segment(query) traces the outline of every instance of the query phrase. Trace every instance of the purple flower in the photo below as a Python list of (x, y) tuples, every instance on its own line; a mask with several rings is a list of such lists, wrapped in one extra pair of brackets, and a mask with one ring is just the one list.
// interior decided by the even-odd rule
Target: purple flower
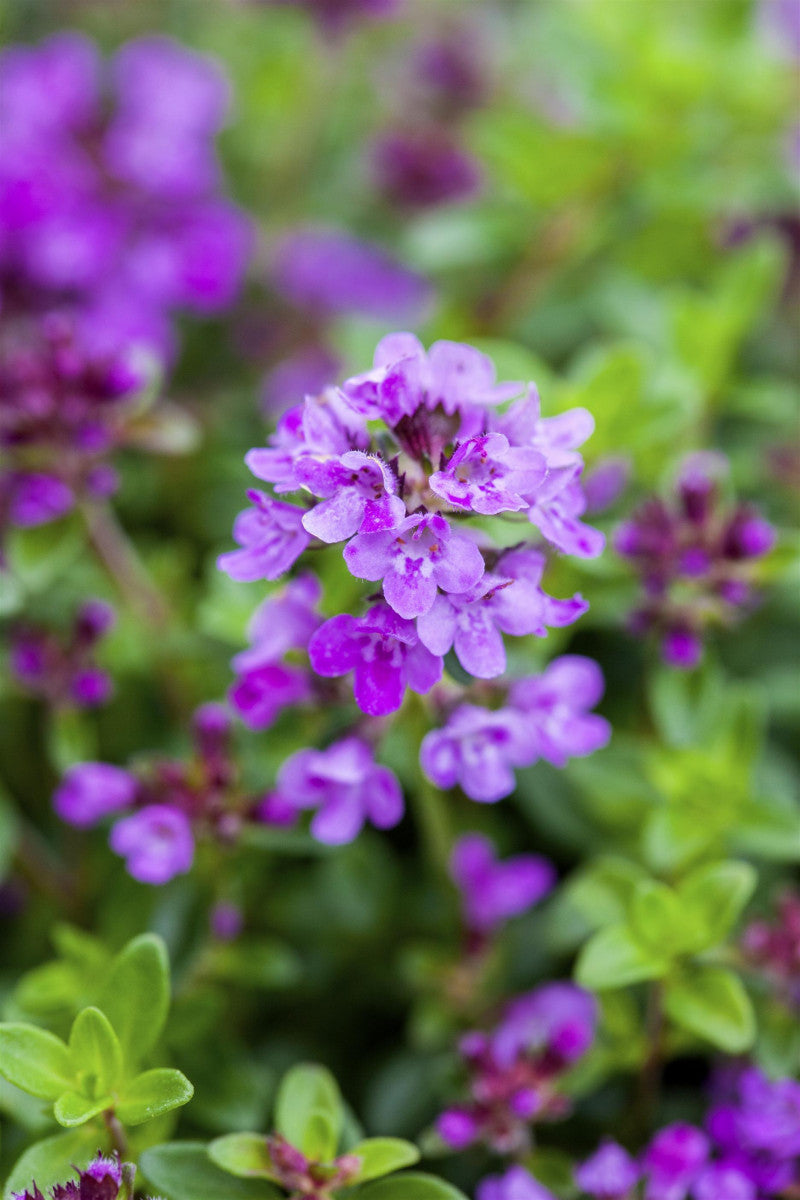
[(601, 554), (605, 546), (605, 534), (579, 520), (586, 508), (586, 499), (578, 481), (575, 479), (565, 486), (560, 487), (555, 495), (548, 496), (545, 489), (528, 511), (529, 520), (537, 526), (545, 538), (564, 553), (581, 558), (594, 558)]
[(390, 201), (401, 207), (423, 208), (472, 197), (480, 188), (482, 177), (477, 162), (459, 146), (444, 129), (436, 127), (405, 132), (388, 132), (380, 135), (371, 148), (372, 173), (378, 188)]
[(234, 524), (234, 537), (242, 549), (222, 554), (217, 561), (218, 567), (237, 581), (274, 580), (289, 569), (310, 543), (310, 536), (303, 527), (304, 509), (278, 501), (259, 490), (252, 489), (247, 493), (254, 505), (238, 515)]
[(749, 1067), (734, 1075), (728, 1088), (722, 1090), (721, 1102), (713, 1107), (708, 1117), (707, 1128), (714, 1141), (728, 1160), (751, 1178), (760, 1189), (779, 1192), (795, 1179), (800, 1155), (800, 1083), (788, 1078), (771, 1081), (756, 1067)]
[(646, 1200), (683, 1200), (700, 1171), (706, 1164), (709, 1153), (709, 1141), (702, 1131), (687, 1123), (676, 1123), (662, 1129), (651, 1141), (643, 1157), (642, 1164), (647, 1176)]
[(335, 380), (341, 369), (341, 360), (324, 345), (311, 344), (284, 358), (264, 378), (261, 396), (262, 410), (269, 415), (283, 413), (287, 408), (306, 396), (320, 394)]
[(377, 247), (340, 232), (327, 230), (299, 229), (286, 236), (278, 247), (273, 279), (278, 290), (298, 307), (325, 314), (349, 312), (387, 320), (395, 319), (417, 322), (431, 301), (431, 287), (424, 278), (397, 262)]
[(42, 473), (15, 473), (0, 479), (0, 507), (7, 509), (10, 523), (24, 528), (48, 523), (63, 516), (73, 508), (75, 499), (72, 489), (60, 479)]
[(628, 484), (631, 473), (631, 459), (624, 455), (608, 456), (601, 459), (582, 479), (582, 486), (588, 512), (603, 512), (612, 506), (621, 496)]
[(492, 1036), (492, 1051), (498, 1063), (509, 1064), (521, 1053), (545, 1050), (565, 1066), (573, 1062), (587, 1051), (594, 1038), (597, 1015), (597, 1002), (591, 994), (570, 983), (555, 982), (541, 987), (515, 1000), (507, 1007), (500, 1025)]
[(358, 834), (367, 820), (380, 829), (391, 828), (401, 820), (404, 809), (402, 793), (397, 779), (388, 768), (376, 764), (370, 747), (359, 739), (351, 737), (335, 743), (323, 751), (312, 749), (298, 751), (285, 761), (278, 774), (277, 793), (297, 809), (317, 809), (311, 823), (311, 832), (317, 840), (330, 844), (350, 843)]
[(248, 637), (251, 643), (251, 649), (243, 652), (234, 659), (234, 669), (246, 668), (259, 663), (276, 661), (290, 649), (305, 649), (311, 636), (322, 620), (316, 609), (322, 590), (318, 578), (307, 570), (291, 580), (278, 592), (268, 597), (255, 611), (248, 625)]
[(758, 1200), (758, 1191), (752, 1180), (735, 1166), (723, 1162), (712, 1164), (704, 1168), (694, 1183), (692, 1192), (693, 1200)]
[(89, 827), (105, 816), (127, 807), (133, 802), (137, 789), (137, 782), (131, 774), (120, 768), (103, 762), (83, 762), (69, 768), (55, 792), (53, 800), (55, 811), (65, 821), (79, 827)]
[(554, 1194), (527, 1172), (522, 1166), (512, 1166), (503, 1176), (491, 1176), (479, 1183), (476, 1193), (476, 1200), (556, 1200)]
[(596, 1200), (627, 1200), (632, 1194), (640, 1175), (639, 1168), (624, 1148), (614, 1141), (606, 1140), (595, 1153), (575, 1170), (574, 1176), (577, 1186)]
[(449, 788), (458, 784), (469, 797), (479, 802), (493, 803), (510, 794), (515, 788), (514, 767), (529, 766), (538, 754), (526, 723), (513, 709), (492, 711), (469, 704), (462, 704), (451, 714), (444, 728), (431, 731), (424, 737), (420, 749), (420, 763), (427, 777), (441, 788)]
[(268, 2), (306, 9), (319, 23), (325, 32), (335, 36), (341, 34), (350, 24), (357, 24), (363, 20), (376, 20), (392, 18), (401, 8), (405, 0), (265, 0)]
[[(49, 1192), (50, 1200), (118, 1200), (123, 1182), (123, 1174), (131, 1178), (130, 1173), (136, 1168), (126, 1167), (124, 1171), (117, 1155), (106, 1157), (99, 1153), (83, 1171), (74, 1168), (78, 1173), (78, 1180), (56, 1185)], [(12, 1200), (46, 1200), (34, 1182), (31, 1189), (21, 1193), (12, 1193)]]
[(296, 491), (306, 484), (298, 475), (298, 469), (310, 460), (324, 464), (354, 449), (365, 450), (369, 447), (370, 439), (363, 417), (353, 408), (345, 396), (337, 388), (330, 388), (318, 396), (306, 397), (303, 403), (291, 409), (282, 416), (268, 447), (252, 449), (245, 457), (245, 462), (254, 475), (273, 484), (277, 493)]
[(309, 657), (313, 668), (320, 676), (333, 677), (353, 672), (355, 701), (363, 711), (371, 715), (387, 715), (401, 706), (406, 686), (419, 693), (426, 693), (442, 676), (442, 661), (422, 644), (411, 622), (403, 619), (384, 603), (372, 607), (362, 619), (344, 613), (326, 621), (314, 634), (309, 643)]
[(483, 558), (476, 544), (464, 536), (453, 533), (446, 519), (439, 514), (425, 515), (416, 514), (407, 518), (394, 528), (386, 531), (359, 534), (345, 547), (344, 558), (353, 576), (373, 581), (383, 580), (383, 593), (390, 606), (402, 617), (410, 619), (427, 612), (434, 603), (438, 587), (447, 592), (466, 592), (477, 584), (484, 572)]
[(392, 471), (379, 457), (351, 449), (336, 459), (323, 462), (307, 456), (297, 463), (296, 474), (298, 481), (313, 494), (326, 498), (303, 516), (303, 525), (307, 532), (327, 543), (334, 543), (350, 537), (359, 531), (366, 533), (395, 528), (405, 515), (405, 504), (397, 494), (397, 481)]
[(543, 456), (535, 449), (512, 447), (503, 434), (494, 433), (474, 437), (460, 443), (444, 469), (432, 474), (429, 481), (431, 489), (454, 507), (467, 509), (486, 515), (492, 515), (504, 511), (517, 511), (527, 508), (529, 503), (524, 497), (532, 495), (546, 475), (546, 462)]
[(466, 920), (470, 928), (482, 932), (489, 932), (510, 918), (526, 911), (546, 895), (555, 884), (556, 874), (552, 864), (540, 856), (519, 855), (501, 862), (497, 860), (492, 843), (480, 834), (463, 835), (455, 844), (450, 861), (451, 873), (462, 894)]
[(248, 728), (259, 731), (269, 728), (286, 708), (308, 702), (313, 696), (311, 683), (306, 672), (298, 666), (269, 662), (244, 668), (240, 661), (250, 652), (246, 652), (233, 660), (233, 666), (241, 673), (228, 693), (230, 702)]
[(606, 745), (611, 737), (611, 727), (605, 719), (587, 711), (601, 699), (604, 688), (602, 673), (594, 661), (583, 656), (567, 655), (554, 660), (541, 675), (528, 677), (515, 682), (510, 689), (509, 698), (511, 705), (525, 715), (529, 739), (534, 743), (537, 754), (555, 766), (564, 767), (569, 759), (590, 754)]
[(442, 1140), (452, 1149), (458, 1151), (465, 1149), (475, 1141), (480, 1131), (478, 1119), (468, 1110), (461, 1108), (451, 1108), (442, 1113), (436, 1120), (436, 1130)]
[(151, 804), (117, 822), (111, 832), (109, 840), (112, 849), (126, 860), (126, 868), (133, 877), (141, 882), (156, 885), (164, 884), (179, 874), (187, 873), (191, 867), (194, 855), (194, 839), (190, 823), (184, 812), (165, 804)]

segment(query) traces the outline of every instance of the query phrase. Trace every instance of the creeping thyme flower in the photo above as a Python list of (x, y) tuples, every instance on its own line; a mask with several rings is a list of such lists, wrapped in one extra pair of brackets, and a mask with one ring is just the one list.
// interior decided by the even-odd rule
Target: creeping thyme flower
[(114, 623), (114, 610), (102, 601), (90, 600), (80, 607), (66, 640), (47, 629), (33, 624), (20, 626), (12, 633), (10, 663), (12, 672), (21, 685), (32, 694), (40, 696), (55, 707), (94, 707), (104, 703), (112, 692), (111, 678), (93, 662), (93, 652), (96, 645)]
[(593, 660), (579, 655), (565, 655), (553, 661), (541, 675), (516, 680), (509, 690), (509, 703), (527, 718), (526, 724), (535, 743), (537, 755), (557, 767), (564, 767), (570, 758), (588, 755), (608, 744), (612, 728), (604, 718), (587, 711), (599, 702), (605, 689), (601, 670)]
[(477, 161), (464, 150), (449, 130), (434, 124), (409, 130), (386, 131), (376, 138), (371, 148), (371, 165), (373, 178), (378, 189), (389, 201), (401, 208), (419, 209), (470, 198), (480, 190), (482, 175)]
[(476, 1200), (556, 1200), (554, 1194), (532, 1176), (521, 1165), (511, 1166), (503, 1176), (492, 1176), (482, 1181), (478, 1186), (476, 1193)]
[(452, 712), (445, 727), (430, 731), (423, 739), (420, 751), (420, 761), (425, 775), (440, 787), (449, 788), (458, 784), (471, 799), (484, 803), (492, 803), (510, 794), (516, 785), (513, 768), (531, 765), (536, 757), (536, 750), (525, 722), (517, 712), (511, 709), (489, 710), (470, 704), (462, 704)]
[(128, 872), (141, 882), (157, 885), (165, 883), (177, 875), (186, 873), (192, 865), (195, 849), (191, 825), (187, 816), (177, 808), (164, 804), (154, 804), (145, 806), (133, 814), (118, 821), (113, 828), (109, 839), (112, 850), (125, 859)]
[(727, 506), (720, 495), (720, 478), (726, 467), (719, 455), (691, 455), (682, 465), (674, 496), (669, 502), (657, 497), (645, 501), (630, 519), (617, 528), (614, 540), (616, 552), (629, 560), (639, 575), (643, 591), (643, 603), (631, 614), (630, 625), (636, 633), (656, 632), (661, 639), (662, 654), (667, 664), (689, 670), (701, 659), (703, 634), (713, 625), (732, 625), (753, 601), (754, 561), (767, 553), (775, 543), (775, 530), (757, 511), (745, 505)]
[(93, 825), (106, 816), (126, 808), (134, 801), (137, 785), (136, 780), (129, 772), (110, 764), (99, 762), (83, 762), (69, 768), (56, 791), (53, 800), (55, 810), (62, 819), (78, 827), (87, 827)]
[(650, 1200), (670, 1200), (675, 1195), (687, 1192), (692, 1182), (707, 1162), (710, 1151), (709, 1139), (699, 1129), (686, 1123), (676, 1123), (663, 1129), (652, 1139), (643, 1156), (642, 1162), (647, 1180), (647, 1194)]
[[(118, 1154), (108, 1158), (99, 1153), (84, 1170), (78, 1172), (78, 1180), (54, 1185), (45, 1196), (34, 1182), (29, 1189), (22, 1193), (16, 1192), (11, 1194), (12, 1200), (118, 1200), (124, 1184), (131, 1187), (135, 1173), (135, 1167), (131, 1164), (121, 1164)], [(128, 1195), (127, 1186), (124, 1195)]]
[(254, 505), (239, 514), (234, 525), (234, 538), (243, 548), (221, 555), (218, 560), (218, 567), (237, 581), (274, 580), (283, 574), (300, 556), (309, 544), (310, 538), (303, 527), (303, 509), (278, 501), (255, 488), (246, 493)]
[(778, 897), (775, 915), (771, 921), (760, 919), (753, 921), (745, 929), (740, 940), (740, 947), (748, 963), (756, 969), (777, 997), (791, 1009), (800, 1012), (800, 892), (788, 890)]
[(508, 1006), (498, 1027), (490, 1034), (474, 1033), (463, 1038), (459, 1049), (468, 1075), (468, 1101), (443, 1113), (437, 1122), (438, 1133), (453, 1149), (460, 1149), (480, 1140), (500, 1154), (510, 1154), (525, 1150), (530, 1142), (529, 1124), (563, 1118), (569, 1112), (569, 1101), (559, 1086), (561, 1076), (592, 1044), (596, 1019), (596, 1003), (590, 994), (568, 983), (553, 983), (518, 998)]
[(298, 751), (285, 761), (278, 774), (277, 795), (296, 810), (317, 809), (311, 823), (311, 832), (320, 841), (331, 844), (347, 843), (355, 838), (367, 820), (380, 829), (391, 828), (401, 820), (404, 808), (400, 786), (394, 774), (387, 768), (376, 764), (370, 747), (359, 739), (353, 737), (334, 743), (323, 751), (310, 749)]
[(500, 862), (496, 857), (494, 847), (488, 839), (478, 834), (463, 835), (455, 844), (450, 861), (451, 873), (461, 892), (466, 923), (470, 930), (483, 934), (490, 933), (510, 918), (525, 912), (545, 896), (555, 884), (556, 874), (553, 865), (541, 856), (521, 854)]
[(575, 1171), (574, 1176), (577, 1186), (595, 1200), (629, 1200), (640, 1177), (640, 1169), (625, 1149), (614, 1141), (606, 1140), (593, 1155), (582, 1163)]
[(726, 1161), (748, 1177), (758, 1189), (768, 1195), (779, 1194), (800, 1178), (800, 1083), (790, 1078), (770, 1080), (757, 1067), (747, 1067), (722, 1076), (715, 1087), (715, 1103), (706, 1119), (708, 1132)]

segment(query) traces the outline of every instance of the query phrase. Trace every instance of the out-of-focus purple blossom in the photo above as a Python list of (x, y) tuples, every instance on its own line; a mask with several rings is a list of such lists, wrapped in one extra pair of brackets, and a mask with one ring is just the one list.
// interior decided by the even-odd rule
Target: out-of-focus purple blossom
[(693, 1200), (758, 1200), (758, 1192), (752, 1180), (735, 1166), (723, 1162), (712, 1164), (703, 1169), (693, 1185), (692, 1194)]
[(80, 607), (65, 638), (41, 626), (29, 625), (21, 626), (11, 634), (10, 668), (20, 684), (33, 694), (41, 697), (55, 707), (95, 707), (105, 702), (112, 692), (112, 682), (108, 674), (93, 662), (93, 653), (97, 643), (114, 623), (115, 615), (112, 606), (98, 600), (90, 600)]
[(372, 581), (383, 580), (383, 593), (390, 606), (402, 617), (410, 619), (427, 612), (433, 604), (439, 587), (446, 592), (464, 593), (475, 586), (484, 573), (483, 558), (476, 544), (468, 538), (453, 532), (446, 519), (438, 513), (425, 516), (411, 515), (393, 529), (377, 532), (362, 532), (350, 541), (344, 551), (345, 562), (353, 576)]
[(305, 9), (320, 25), (323, 31), (329, 34), (338, 35), (366, 20), (390, 19), (402, 11), (405, 0), (260, 0), (263, 2)]
[(602, 512), (611, 507), (625, 491), (631, 476), (631, 460), (625, 455), (613, 456), (609, 455), (596, 463), (582, 478), (582, 487), (586, 505), (586, 511), (590, 513)]
[(346, 613), (327, 620), (313, 635), (309, 644), (309, 656), (313, 669), (322, 677), (335, 677), (353, 672), (355, 700), (362, 711), (371, 715), (387, 715), (401, 706), (406, 687), (424, 694), (442, 677), (442, 659), (428, 650), (419, 639), (413, 623), (398, 616), (388, 605), (378, 604), (369, 609), (364, 617), (356, 618)]
[(606, 745), (611, 737), (611, 727), (605, 719), (587, 710), (597, 704), (604, 692), (604, 682), (601, 670), (593, 660), (583, 656), (565, 655), (553, 661), (541, 675), (526, 677), (515, 682), (510, 689), (509, 698), (511, 705), (526, 716), (526, 728), (538, 755), (557, 767), (564, 767), (569, 759), (590, 754)]
[(389, 769), (375, 763), (371, 748), (358, 738), (351, 737), (333, 744), (325, 750), (310, 749), (298, 751), (285, 761), (278, 774), (277, 794), (297, 809), (316, 809), (311, 825), (311, 832), (321, 843), (338, 844), (352, 842), (367, 821), (381, 829), (391, 828), (401, 820), (404, 809), (402, 794), (398, 781)]
[(788, 890), (778, 897), (775, 915), (772, 920), (759, 919), (752, 922), (745, 928), (739, 945), (746, 959), (768, 983), (779, 999), (792, 1009), (800, 1011), (800, 894), (796, 891)]
[(732, 625), (751, 603), (755, 561), (770, 551), (776, 539), (773, 527), (748, 505), (726, 506), (720, 495), (719, 481), (727, 466), (721, 455), (690, 455), (682, 464), (674, 495), (668, 501), (655, 496), (645, 501), (615, 532), (614, 545), (617, 553), (629, 560), (640, 578), (644, 601), (630, 616), (630, 627), (636, 633), (656, 632), (660, 637), (663, 657), (669, 665), (689, 670), (701, 660), (704, 631), (713, 624)]
[(71, 767), (64, 776), (54, 795), (54, 808), (58, 815), (70, 824), (80, 827), (91, 826), (106, 816), (126, 808), (132, 804), (135, 798), (138, 786), (135, 777), (121, 768), (103, 762), (84, 762)]
[(500, 862), (496, 857), (494, 846), (487, 838), (477, 834), (463, 835), (455, 844), (450, 861), (451, 873), (461, 892), (466, 922), (469, 928), (480, 933), (491, 932), (510, 918), (526, 911), (544, 897), (554, 886), (556, 879), (555, 869), (549, 861), (540, 856), (530, 855), (518, 855)]
[(59, 519), (72, 509), (75, 499), (72, 489), (60, 479), (42, 473), (10, 472), (0, 475), (0, 527), (8, 523), (24, 528), (37, 526)]
[(311, 537), (303, 526), (304, 509), (279, 501), (257, 489), (250, 489), (247, 494), (253, 505), (238, 515), (234, 524), (233, 534), (241, 549), (222, 554), (217, 561), (219, 568), (236, 581), (275, 580), (292, 566), (309, 544)]
[(232, 665), (240, 672), (229, 692), (230, 702), (249, 729), (260, 731), (269, 728), (286, 709), (310, 701), (314, 693), (307, 673), (301, 667), (289, 664), (267, 662), (246, 668), (239, 667), (235, 658)]
[(308, 461), (323, 464), (333, 457), (337, 458), (352, 450), (368, 450), (371, 440), (364, 419), (338, 389), (330, 388), (320, 395), (306, 398), (304, 402), (285, 413), (281, 419), (268, 447), (252, 449), (245, 457), (245, 462), (255, 476), (273, 484), (277, 493), (293, 492), (306, 484), (298, 475), (298, 469)]
[(516, 1165), (509, 1168), (505, 1175), (488, 1177), (479, 1183), (476, 1193), (476, 1200), (556, 1200), (555, 1195), (537, 1180), (522, 1166)]
[(660, 1130), (651, 1141), (642, 1158), (642, 1165), (647, 1179), (646, 1194), (647, 1200), (682, 1200), (686, 1196), (693, 1181), (707, 1162), (710, 1151), (709, 1140), (701, 1130), (686, 1123), (675, 1123)]
[(272, 277), (275, 287), (296, 306), (321, 315), (352, 313), (383, 320), (397, 320), (418, 323), (432, 300), (432, 288), (423, 277), (394, 260), (380, 248), (342, 232), (310, 229), (294, 230), (278, 246)]
[(461, 147), (449, 132), (439, 125), (410, 131), (391, 131), (381, 134), (371, 146), (371, 168), (377, 188), (395, 205), (405, 208), (424, 208), (471, 198), (479, 191), (482, 183), (482, 173), (476, 160)]
[(500, 1154), (518, 1153), (528, 1148), (530, 1122), (563, 1118), (569, 1112), (569, 1103), (559, 1086), (564, 1071), (589, 1048), (594, 1037), (597, 1009), (594, 997), (569, 983), (553, 983), (517, 999), (508, 1006), (497, 1029), (489, 1034), (472, 1033), (463, 1038), (459, 1048), (468, 1074), (468, 1101), (445, 1111), (437, 1121), (437, 1133), (454, 1148), (462, 1149), (473, 1142), (483, 1141)]
[(212, 908), (209, 919), (209, 923), (212, 934), (217, 940), (225, 942), (234, 941), (241, 934), (244, 924), (244, 916), (240, 906), (230, 901), (220, 901)]
[(177, 875), (185, 873), (191, 868), (194, 855), (194, 840), (190, 822), (184, 813), (171, 806), (160, 804), (147, 806), (117, 822), (111, 831), (110, 845), (115, 852), (125, 858), (128, 873), (141, 882), (156, 885), (164, 884)]
[(261, 397), (262, 407), (267, 415), (279, 414), (309, 395), (319, 395), (338, 377), (342, 365), (340, 359), (325, 346), (313, 344), (303, 348), (283, 359), (268, 373), (263, 382)]
[(425, 775), (440, 787), (449, 788), (458, 784), (471, 799), (484, 803), (493, 803), (510, 794), (515, 788), (514, 767), (530, 766), (538, 754), (524, 719), (515, 710), (507, 709), (492, 711), (470, 704), (462, 704), (451, 714), (444, 728), (430, 731), (423, 739), (420, 750), (420, 761)]
[(480, 106), (486, 98), (488, 89), (485, 38), (485, 30), (475, 30), (463, 25), (428, 38), (414, 47), (409, 60), (410, 86), (413, 90), (415, 100), (421, 98), (426, 108), (446, 119), (456, 117)]
[(800, 1083), (790, 1078), (770, 1080), (757, 1067), (747, 1067), (722, 1077), (716, 1088), (716, 1103), (709, 1113), (706, 1124), (709, 1134), (727, 1162), (751, 1179), (758, 1189), (770, 1194), (779, 1193), (791, 1183), (796, 1183), (800, 1172)]
[(578, 1187), (596, 1200), (629, 1200), (640, 1175), (640, 1170), (635, 1162), (624, 1148), (614, 1141), (608, 1140), (603, 1143), (593, 1155), (582, 1163), (574, 1172), (575, 1181)]

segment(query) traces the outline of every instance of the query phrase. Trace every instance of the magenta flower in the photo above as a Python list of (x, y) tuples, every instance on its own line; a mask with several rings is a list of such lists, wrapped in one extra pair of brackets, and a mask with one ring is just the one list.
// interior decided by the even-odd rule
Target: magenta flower
[(371, 154), (373, 175), (378, 188), (389, 200), (401, 207), (423, 208), (473, 197), (483, 181), (477, 161), (454, 141), (444, 128), (433, 127), (409, 132), (384, 132), (373, 144)]
[(493, 803), (512, 793), (516, 785), (513, 768), (531, 765), (537, 757), (537, 748), (527, 724), (520, 714), (510, 709), (492, 711), (470, 704), (462, 704), (451, 714), (444, 728), (430, 731), (423, 739), (420, 749), (420, 762), (425, 775), (439, 787), (449, 788), (459, 784), (466, 795), (480, 803)]
[(555, 1195), (526, 1171), (524, 1167), (516, 1165), (509, 1168), (505, 1175), (488, 1177), (479, 1183), (476, 1193), (476, 1200), (556, 1200)]
[(129, 806), (134, 800), (138, 785), (136, 779), (129, 773), (121, 768), (103, 762), (83, 762), (69, 768), (55, 792), (53, 800), (55, 811), (64, 821), (79, 827), (88, 827), (110, 814)]
[(311, 539), (303, 526), (304, 509), (278, 501), (259, 490), (251, 489), (247, 494), (254, 505), (238, 515), (234, 524), (233, 534), (242, 549), (222, 554), (217, 561), (218, 567), (237, 581), (274, 580), (288, 570), (307, 547)]
[(588, 992), (570, 983), (554, 982), (543, 986), (511, 1002), (504, 1014), (502, 1022), (492, 1036), (492, 1051), (498, 1062), (508, 1064), (522, 1053), (546, 1051), (566, 1066), (585, 1054), (593, 1042), (598, 1010), (595, 998)]
[(0, 524), (5, 524), (7, 519), (13, 526), (30, 527), (48, 523), (63, 516), (73, 508), (75, 501), (74, 493), (68, 485), (56, 477), (40, 473), (13, 472), (0, 477)]
[(640, 1169), (625, 1149), (614, 1141), (606, 1140), (593, 1155), (582, 1163), (574, 1172), (575, 1183), (581, 1190), (597, 1200), (629, 1200), (640, 1177)]
[(402, 793), (395, 775), (387, 768), (375, 763), (371, 748), (361, 740), (351, 737), (333, 744), (324, 751), (312, 749), (297, 751), (283, 765), (278, 773), (277, 794), (297, 809), (317, 809), (311, 823), (311, 832), (319, 841), (331, 844), (351, 843), (367, 821), (381, 829), (391, 828), (401, 820), (404, 809)]
[(90, 600), (80, 607), (66, 638), (40, 626), (23, 626), (13, 631), (9, 659), (11, 671), (26, 689), (56, 707), (67, 706), (94, 707), (105, 702), (111, 694), (112, 682), (108, 674), (94, 663), (92, 658), (96, 645), (114, 622), (114, 612), (110, 605), (98, 600)]
[(779, 1193), (796, 1180), (800, 1157), (800, 1083), (790, 1078), (771, 1080), (756, 1067), (747, 1067), (731, 1074), (717, 1090), (717, 1102), (708, 1115), (707, 1129), (725, 1159), (749, 1177), (757, 1187), (767, 1193)]
[(375, 716), (391, 713), (401, 706), (406, 686), (419, 693), (426, 693), (442, 676), (442, 660), (422, 644), (412, 623), (400, 617), (384, 603), (373, 606), (360, 620), (346, 613), (329, 619), (313, 635), (309, 644), (309, 655), (312, 667), (320, 676), (333, 677), (354, 672), (354, 698), (362, 711)]
[(693, 1200), (758, 1200), (758, 1191), (754, 1182), (735, 1165), (721, 1162), (711, 1164), (703, 1169), (693, 1184), (692, 1194)]
[(604, 691), (604, 682), (601, 670), (594, 661), (583, 656), (565, 655), (553, 661), (541, 675), (527, 677), (513, 683), (509, 693), (510, 704), (524, 715), (530, 738), (535, 744), (537, 754), (556, 767), (564, 767), (569, 759), (590, 754), (606, 745), (611, 737), (611, 727), (605, 719), (586, 710), (598, 703)]
[(164, 884), (179, 874), (187, 873), (192, 865), (194, 854), (194, 839), (189, 818), (178, 809), (165, 804), (152, 804), (117, 822), (111, 831), (109, 842), (112, 849), (126, 860), (126, 868), (133, 877), (141, 882), (156, 885)]
[[(82, 1172), (74, 1168), (78, 1174), (78, 1180), (56, 1185), (49, 1192), (50, 1200), (118, 1200), (123, 1183), (123, 1168), (118, 1156), (107, 1157), (99, 1153)], [(15, 1192), (11, 1194), (12, 1200), (47, 1200), (34, 1182), (29, 1190), (21, 1193)], [(134, 1167), (128, 1167), (126, 1171), (134, 1171)]]
[(605, 547), (605, 534), (579, 520), (586, 509), (587, 502), (578, 480), (574, 479), (551, 496), (545, 488), (528, 511), (529, 519), (554, 546), (566, 554), (581, 558), (593, 558), (599, 556)]
[(233, 660), (233, 666), (241, 672), (228, 694), (230, 702), (248, 728), (259, 731), (269, 728), (285, 709), (311, 701), (313, 694), (311, 682), (306, 671), (297, 666), (270, 662), (244, 669), (239, 661), (247, 652)]
[(281, 493), (297, 490), (305, 485), (298, 475), (298, 467), (308, 459), (325, 462), (343, 455), (354, 449), (365, 450), (369, 448), (370, 438), (363, 418), (349, 403), (344, 395), (335, 388), (330, 388), (318, 396), (308, 396), (301, 405), (293, 407), (282, 416), (268, 447), (252, 449), (245, 457), (245, 462), (255, 476), (273, 484), (276, 492)]
[(512, 446), (503, 434), (493, 433), (473, 437), (459, 444), (445, 468), (431, 475), (429, 482), (432, 490), (454, 507), (467, 509), (486, 515), (493, 515), (503, 511), (519, 511), (528, 507), (530, 502), (524, 498), (533, 495), (546, 474), (546, 461), (538, 451), (530, 448)]
[(651, 1141), (642, 1158), (642, 1163), (647, 1179), (646, 1197), (650, 1200), (672, 1200), (676, 1196), (685, 1195), (692, 1183), (708, 1160), (710, 1149), (709, 1140), (701, 1130), (686, 1123), (674, 1123), (659, 1131)]
[(348, 538), (359, 531), (366, 533), (395, 528), (405, 515), (405, 504), (397, 494), (397, 481), (391, 469), (376, 455), (369, 455), (358, 450), (350, 450), (334, 460), (320, 461), (309, 456), (298, 461), (296, 471), (297, 481), (314, 495), (326, 498), (303, 516), (303, 527), (310, 533), (326, 543), (334, 543)]
[(490, 932), (510, 918), (526, 911), (546, 895), (555, 884), (556, 874), (552, 864), (541, 856), (519, 855), (501, 862), (497, 860), (494, 847), (488, 839), (478, 834), (468, 834), (458, 839), (454, 846), (450, 862), (451, 873), (461, 892), (467, 925), (478, 932)]
[(447, 592), (466, 592), (477, 584), (484, 572), (483, 558), (476, 544), (467, 537), (453, 533), (446, 519), (439, 514), (425, 515), (416, 514), (407, 518), (394, 528), (386, 531), (359, 534), (345, 547), (344, 558), (353, 576), (372, 581), (383, 580), (383, 593), (390, 606), (402, 617), (410, 619), (428, 611), (434, 603), (438, 587)]

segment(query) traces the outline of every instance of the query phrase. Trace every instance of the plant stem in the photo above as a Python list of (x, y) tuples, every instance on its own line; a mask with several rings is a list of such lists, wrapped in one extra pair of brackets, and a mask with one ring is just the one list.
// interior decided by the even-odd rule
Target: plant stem
[(663, 1060), (665, 1024), (663, 1006), (663, 988), (661, 982), (653, 982), (648, 993), (646, 1016), (645, 1020), (648, 1049), (639, 1078), (639, 1100), (641, 1121), (648, 1133), (659, 1098)]
[(117, 1153), (122, 1160), (127, 1159), (129, 1154), (129, 1148), (127, 1139), (123, 1125), (116, 1116), (113, 1109), (108, 1109), (103, 1112), (103, 1118), (112, 1143), (112, 1147)]
[(417, 760), (416, 784), (413, 790), (412, 801), (420, 835), (427, 856), (434, 869), (445, 878), (449, 878), (449, 863), (452, 846), (452, 838), (446, 798), (440, 790), (427, 779), (418, 764), (419, 745), (430, 727), (429, 714), (423, 698), (414, 696), (411, 700), (413, 707), (410, 712)]
[(108, 506), (100, 504), (87, 504), (83, 510), (90, 542), (109, 573), (132, 608), (150, 624), (157, 628), (163, 628), (168, 624), (170, 616), (169, 608), (166, 601), (151, 579), (135, 548), (118, 522), (113, 512)]

